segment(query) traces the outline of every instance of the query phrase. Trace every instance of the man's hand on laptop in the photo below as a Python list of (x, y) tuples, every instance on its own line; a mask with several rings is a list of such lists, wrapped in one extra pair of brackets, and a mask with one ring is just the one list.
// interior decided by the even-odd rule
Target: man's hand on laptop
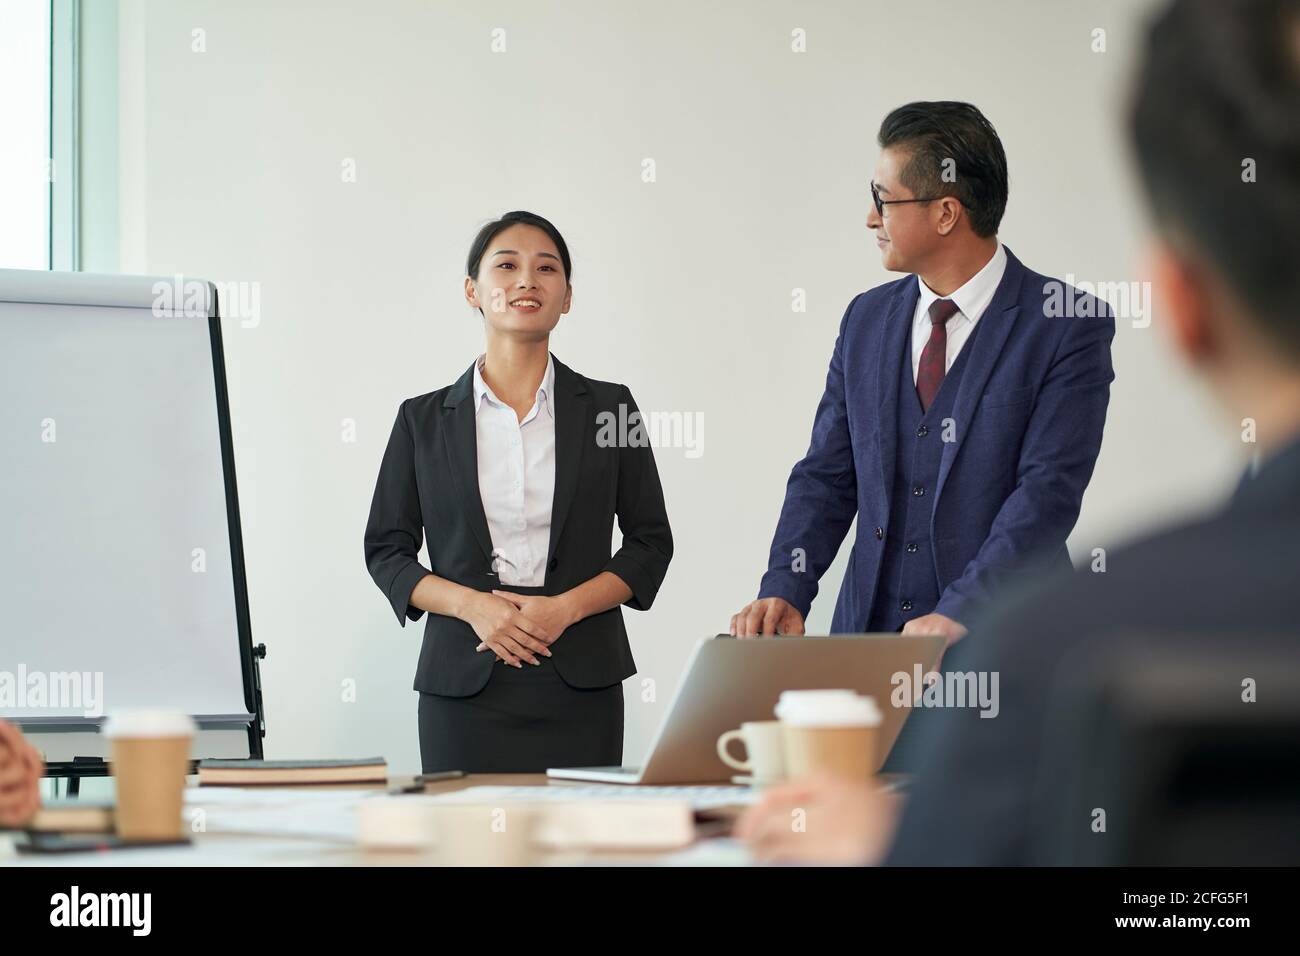
[(967, 628), (958, 622), (939, 613), (932, 613), (911, 620), (905, 623), (902, 630), (902, 635), (939, 635), (945, 637), (947, 648), (968, 634)]
[(764, 635), (804, 635), (804, 620), (799, 611), (780, 597), (769, 597), (756, 600), (747, 605), (730, 619), (730, 636), (742, 638)]
[[(930, 671), (931, 675), (937, 672), (946, 650), (968, 633), (968, 629), (958, 622), (941, 614), (932, 613), (914, 619), (905, 623), (901, 633), (905, 635), (939, 635), (945, 637), (946, 643)], [(938, 677), (927, 678), (927, 684), (933, 684)]]

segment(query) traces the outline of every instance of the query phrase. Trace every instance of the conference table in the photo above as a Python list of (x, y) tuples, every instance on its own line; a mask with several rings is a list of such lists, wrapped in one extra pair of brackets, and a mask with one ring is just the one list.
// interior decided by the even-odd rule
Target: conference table
[[(214, 830), (193, 833), (191, 845), (126, 848), (86, 852), (42, 854), (18, 853), (13, 839), (0, 832), (0, 866), (360, 866), (426, 866), (439, 862), (430, 852), (408, 849), (368, 849), (353, 840), (301, 834), (240, 833)], [(729, 836), (732, 824), (745, 807), (741, 803), (695, 812), (695, 839), (688, 846), (669, 849), (540, 849), (532, 860), (535, 865), (744, 865), (753, 862), (747, 850)], [(425, 783), (416, 793), (445, 794), (479, 786), (558, 788), (575, 786), (565, 781), (548, 780), (545, 774), (473, 774), (457, 779)], [(415, 777), (391, 777), (386, 784), (317, 786), (301, 787), (301, 811), (287, 804), (286, 811), (293, 814), (295, 824), (309, 818), (314, 806), (330, 802), (327, 793), (365, 795), (392, 791), (399, 786), (414, 787)], [(198, 787), (194, 776), (186, 800), (202, 799), (199, 794), (226, 798), (241, 796), (230, 791), (257, 792), (268, 788)], [(292, 800), (284, 788), (275, 788), (284, 799)]]

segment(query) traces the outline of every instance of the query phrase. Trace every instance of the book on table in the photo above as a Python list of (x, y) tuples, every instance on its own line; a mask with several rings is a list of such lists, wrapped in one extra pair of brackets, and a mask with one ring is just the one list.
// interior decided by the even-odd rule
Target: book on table
[(382, 756), (357, 759), (296, 760), (265, 760), (211, 759), (198, 761), (199, 786), (222, 785), (273, 785), (385, 783), (388, 775), (386, 761)]
[(90, 800), (78, 798), (46, 800), (26, 827), (28, 831), (46, 833), (108, 833), (114, 831), (114, 804), (112, 800)]

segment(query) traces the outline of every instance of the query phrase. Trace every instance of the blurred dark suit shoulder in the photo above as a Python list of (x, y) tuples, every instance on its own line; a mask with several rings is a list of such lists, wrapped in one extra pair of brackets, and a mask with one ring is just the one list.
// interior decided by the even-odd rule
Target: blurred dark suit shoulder
[(1031, 799), (1042, 763), (1046, 720), (1052, 704), (1053, 685), (1063, 669), (1103, 658), (1135, 633), (1185, 634), (1187, 642), (1218, 648), (1233, 640), (1294, 643), (1300, 651), (1300, 442), (1298, 438), (1266, 460), (1255, 476), (1244, 480), (1223, 510), (1108, 553), (1104, 574), (1086, 567), (1041, 580), (989, 609), (944, 661), (944, 670), (999, 672), (999, 712), (995, 718), (981, 718), (976, 708), (942, 710), (927, 728), (916, 780), (887, 865), (1014, 865), (1032, 862)]

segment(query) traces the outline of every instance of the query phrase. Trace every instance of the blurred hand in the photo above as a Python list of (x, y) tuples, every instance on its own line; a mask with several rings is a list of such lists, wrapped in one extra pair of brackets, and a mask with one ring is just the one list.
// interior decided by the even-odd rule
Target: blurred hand
[(544, 625), (526, 616), (515, 603), (499, 595), (505, 592), (479, 593), (472, 597), (462, 613), (462, 619), (469, 623), (481, 642), (475, 650), (491, 650), (498, 658), (515, 667), (522, 667), (521, 660), (539, 666), (536, 655), (552, 656), (547, 646), (559, 636), (559, 631), (554, 632)]
[(0, 719), (0, 828), (20, 827), (29, 822), (41, 805), (39, 783), (44, 771), (44, 763), (38, 752), (25, 739), (17, 728)]
[(746, 843), (757, 860), (765, 862), (874, 865), (883, 858), (892, 840), (903, 800), (899, 795), (884, 791), (879, 781), (853, 781), (823, 773), (773, 787), (738, 819), (732, 835)]
[(735, 637), (745, 638), (760, 635), (804, 635), (804, 620), (799, 611), (779, 596), (754, 600), (730, 619), (730, 634)]

